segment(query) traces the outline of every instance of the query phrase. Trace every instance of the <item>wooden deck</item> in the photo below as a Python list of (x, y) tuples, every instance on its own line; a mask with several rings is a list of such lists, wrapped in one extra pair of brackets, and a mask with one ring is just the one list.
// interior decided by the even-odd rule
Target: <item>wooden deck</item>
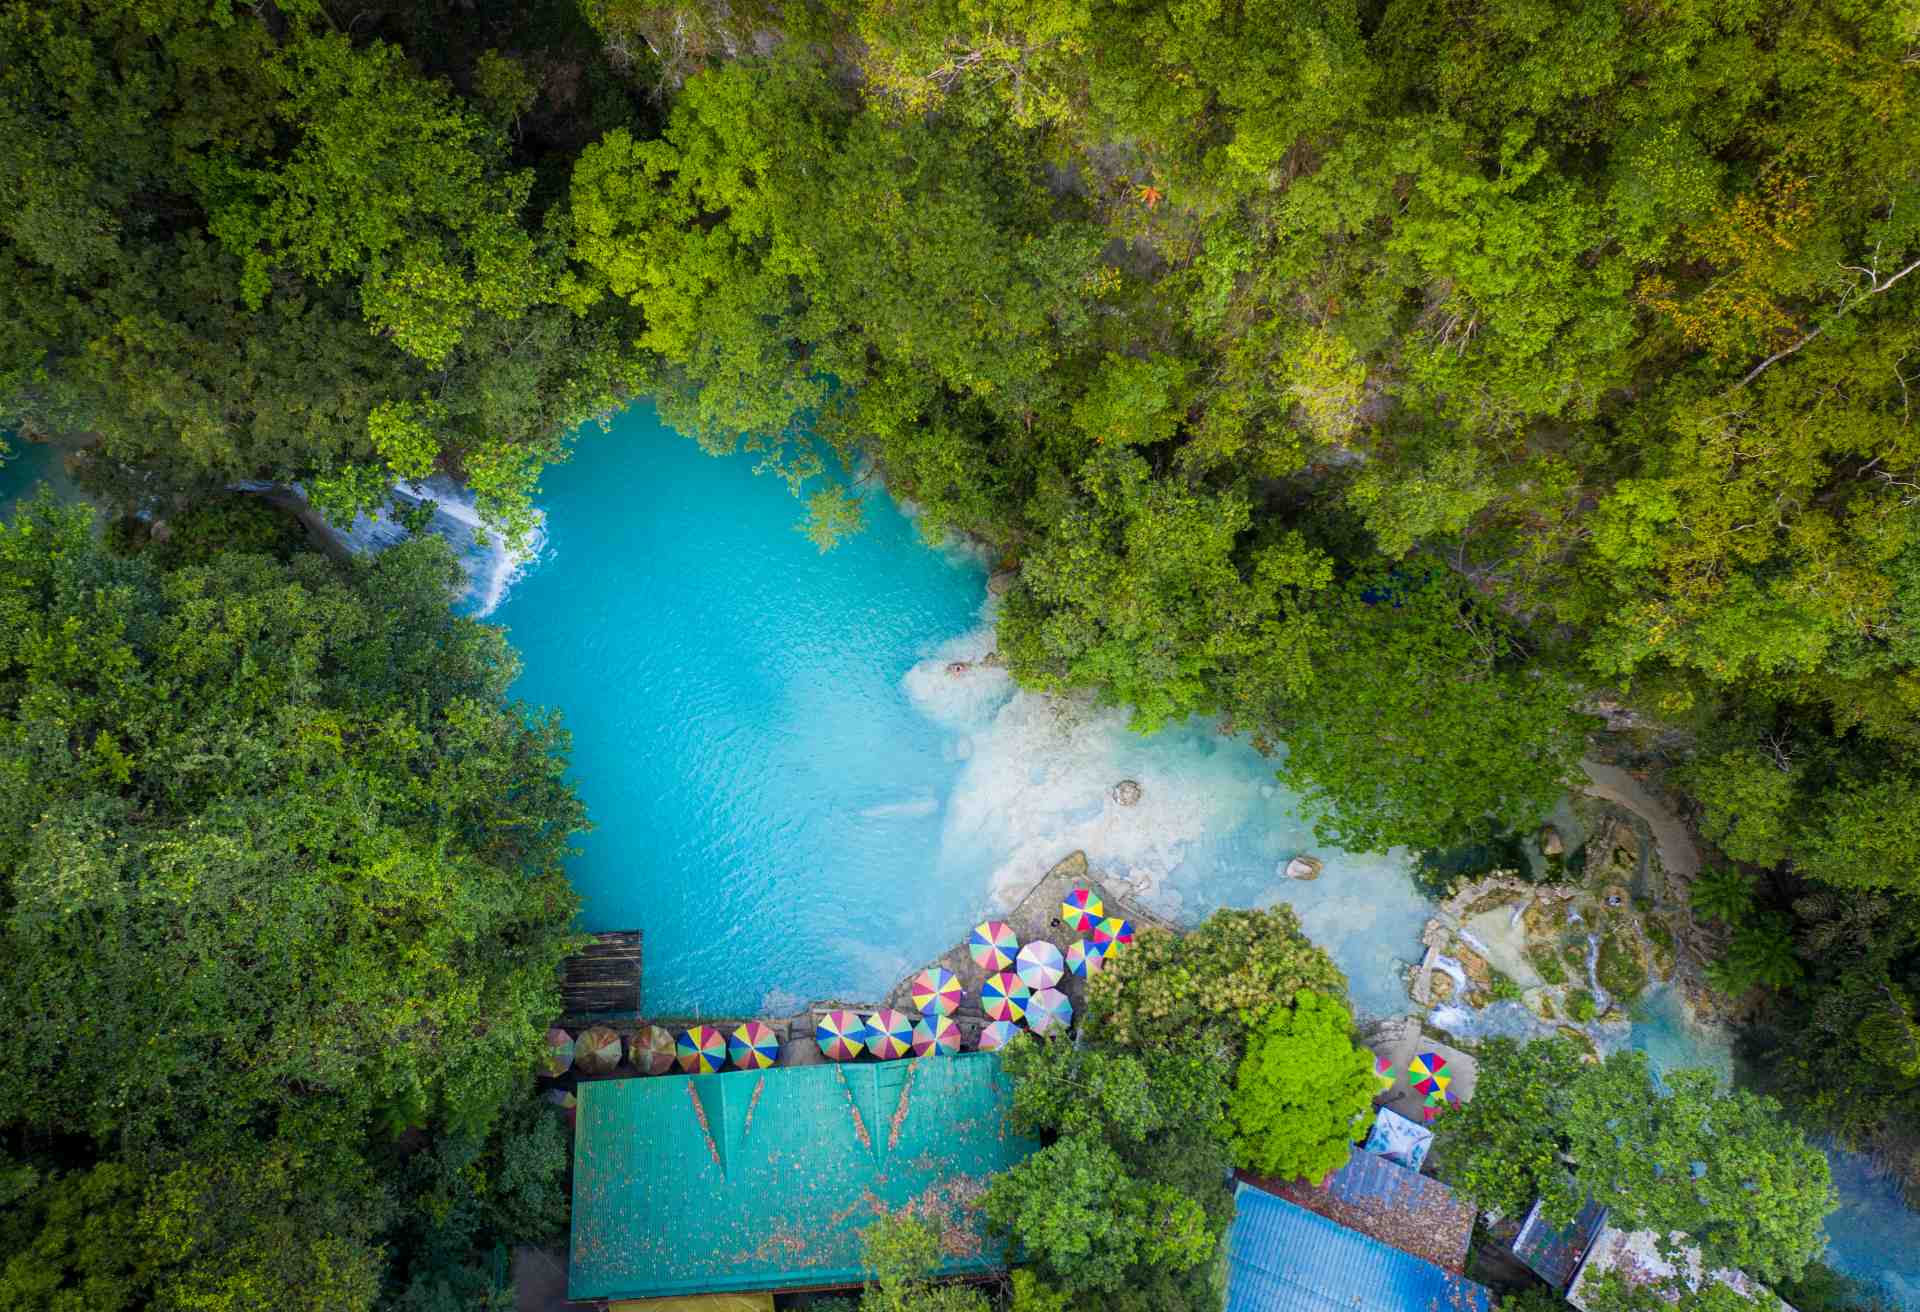
[(563, 1019), (635, 1015), (640, 1011), (642, 992), (642, 933), (638, 930), (601, 932), (577, 955), (567, 959), (563, 965), (562, 988)]

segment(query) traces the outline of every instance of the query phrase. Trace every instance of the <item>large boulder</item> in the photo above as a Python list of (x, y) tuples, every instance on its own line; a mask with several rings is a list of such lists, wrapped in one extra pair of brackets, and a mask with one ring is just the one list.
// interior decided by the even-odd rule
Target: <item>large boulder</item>
[(1110, 793), (1116, 804), (1123, 806), (1131, 806), (1137, 804), (1141, 799), (1143, 791), (1141, 786), (1136, 780), (1124, 779), (1114, 785)]
[(1538, 835), (1539, 846), (1544, 855), (1551, 857), (1563, 856), (1565, 849), (1565, 843), (1558, 829), (1550, 824), (1542, 826)]
[(1309, 854), (1300, 854), (1289, 860), (1283, 868), (1283, 872), (1287, 878), (1302, 881), (1309, 881), (1317, 879), (1323, 871), (1323, 861)]

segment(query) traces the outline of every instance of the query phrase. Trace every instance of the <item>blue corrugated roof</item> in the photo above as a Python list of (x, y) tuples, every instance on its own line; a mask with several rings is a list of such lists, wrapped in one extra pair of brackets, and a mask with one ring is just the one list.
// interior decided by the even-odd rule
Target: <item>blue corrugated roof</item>
[(1514, 1254), (1558, 1292), (1565, 1291), (1604, 1224), (1608, 1210), (1589, 1198), (1569, 1227), (1557, 1228), (1547, 1225), (1540, 1213), (1540, 1203), (1536, 1201), (1511, 1245)]
[(1243, 1183), (1236, 1191), (1237, 1215), (1230, 1231), (1227, 1312), (1489, 1312), (1493, 1301), (1484, 1287)]
[(1353, 1205), (1384, 1204), (1399, 1212), (1416, 1213), (1425, 1207), (1465, 1208), (1450, 1188), (1436, 1179), (1422, 1175), (1375, 1153), (1360, 1149), (1354, 1151), (1347, 1164), (1332, 1173), (1321, 1186), (1338, 1198)]

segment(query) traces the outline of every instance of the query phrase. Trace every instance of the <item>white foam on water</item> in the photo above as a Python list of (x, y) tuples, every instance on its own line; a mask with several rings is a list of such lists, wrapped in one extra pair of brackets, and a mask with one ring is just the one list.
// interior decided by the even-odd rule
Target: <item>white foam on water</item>
[(871, 819), (909, 818), (931, 815), (939, 809), (939, 801), (929, 795), (899, 802), (878, 805), (864, 809), (859, 813), (862, 818)]
[[(1205, 721), (1190, 720), (1146, 737), (1132, 730), (1125, 709), (1017, 689), (1004, 670), (978, 663), (995, 644), (990, 602), (980, 629), (939, 647), (904, 676), (903, 688), (917, 710), (953, 733), (952, 758), (963, 764), (944, 809), (937, 869), (945, 880), (974, 882), (986, 907), (1006, 907), (1063, 856), (1080, 849), (1103, 879), (1124, 885), (1159, 914), (1191, 924), (1218, 907), (1292, 903), (1309, 935), (1329, 951), (1349, 977), (1355, 1006), (1372, 1015), (1396, 1015), (1408, 1010), (1402, 971), (1418, 949), (1418, 934), (1431, 906), (1411, 885), (1403, 853), (1353, 854), (1317, 844), (1292, 795), (1274, 782), (1275, 763)], [(1310, 883), (1277, 877), (1276, 865), (1311, 849), (1327, 863), (1321, 878)], [(1140, 801), (1124, 807), (1112, 798), (1112, 786), (1125, 778), (1141, 784)]]

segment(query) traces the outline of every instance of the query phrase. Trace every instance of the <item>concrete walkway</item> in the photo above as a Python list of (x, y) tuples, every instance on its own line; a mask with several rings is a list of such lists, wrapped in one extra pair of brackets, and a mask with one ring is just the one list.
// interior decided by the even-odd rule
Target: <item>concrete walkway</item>
[(1580, 762), (1591, 781), (1583, 790), (1587, 794), (1627, 808), (1645, 819), (1655, 836), (1663, 865), (1669, 871), (1687, 878), (1697, 874), (1701, 865), (1699, 854), (1686, 827), (1626, 771), (1618, 767), (1584, 759)]

